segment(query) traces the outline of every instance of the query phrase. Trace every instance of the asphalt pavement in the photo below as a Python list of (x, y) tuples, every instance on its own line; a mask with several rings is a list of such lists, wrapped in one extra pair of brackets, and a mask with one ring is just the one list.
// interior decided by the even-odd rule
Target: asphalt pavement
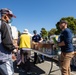
[[(30, 69), (31, 74), (27, 74), (24, 72), (20, 72), (18, 68), (14, 65), (15, 73), (14, 75), (48, 75), (48, 74), (50, 70), (51, 65), (51, 61), (52, 61), (54, 60), (50, 60), (48, 57), (43, 63), (39, 63), (34, 65), (32, 61), (31, 62), (31, 71)], [(61, 75), (61, 73), (60, 69), (58, 65), (58, 62), (56, 60), (53, 65), (53, 68), (50, 74), (51, 75)], [(71, 75), (76, 75), (76, 67), (75, 69), (73, 65), (72, 68), (72, 70)]]

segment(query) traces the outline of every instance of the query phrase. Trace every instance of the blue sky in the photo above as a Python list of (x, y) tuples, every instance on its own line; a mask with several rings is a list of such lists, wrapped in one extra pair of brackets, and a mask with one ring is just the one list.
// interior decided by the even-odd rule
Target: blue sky
[(41, 29), (41, 28), (45, 28), (48, 32), (50, 29), (57, 27), (54, 25), (63, 17), (74, 16), (72, 17), (76, 18), (76, 0), (0, 0), (0, 8), (7, 8), (11, 9), (16, 16), (18, 18), (14, 19), (13, 20), (12, 25), (16, 26), (18, 30), (22, 31), (21, 32), (26, 28), (28, 29), (31, 34), (32, 32), (35, 28), (38, 32), (39, 33)]

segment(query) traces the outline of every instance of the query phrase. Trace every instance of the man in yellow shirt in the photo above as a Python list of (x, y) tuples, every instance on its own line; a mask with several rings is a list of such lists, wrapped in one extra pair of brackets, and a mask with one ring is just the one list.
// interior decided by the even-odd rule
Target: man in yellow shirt
[(30, 41), (30, 34), (29, 36), (27, 30), (24, 30), (24, 31), (20, 37), (20, 41), (19, 48), (31, 48)]
[(31, 38), (29, 34), (28, 35), (28, 30), (26, 28), (23, 33), (21, 35), (19, 39), (19, 45), (21, 57), (22, 66), (20, 67), (27, 72), (29, 71), (30, 67), (30, 62), (31, 50), (30, 52), (31, 48), (30, 50), (31, 46)]

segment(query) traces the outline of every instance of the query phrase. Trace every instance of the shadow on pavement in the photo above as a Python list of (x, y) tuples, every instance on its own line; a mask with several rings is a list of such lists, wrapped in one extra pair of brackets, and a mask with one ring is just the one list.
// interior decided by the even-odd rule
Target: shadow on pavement
[(57, 62), (59, 61), (51, 58), (45, 57), (45, 60), (50, 62), (54, 62), (57, 66), (60, 66), (60, 62)]
[(53, 72), (55, 72), (57, 71), (61, 69), (57, 69), (52, 71), (51, 70), (51, 74)]
[(16, 61), (13, 62), (14, 68), (14, 72), (19, 74), (16, 75), (38, 75), (45, 74), (45, 72), (41, 69), (35, 65), (34, 65), (32, 61), (31, 63), (31, 69), (30, 70), (31, 74), (26, 74), (26, 72), (20, 72), (18, 67), (17, 69), (16, 62)]
[[(59, 61), (51, 58), (45, 57), (45, 60), (51, 62), (55, 62), (58, 67), (60, 66), (60, 62), (57, 62)], [(71, 71), (76, 71), (76, 66), (72, 65), (69, 67), (71, 67)]]

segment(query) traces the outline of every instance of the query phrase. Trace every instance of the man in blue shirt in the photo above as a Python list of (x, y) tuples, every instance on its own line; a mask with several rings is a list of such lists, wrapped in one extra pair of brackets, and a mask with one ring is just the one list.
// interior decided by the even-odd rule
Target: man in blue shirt
[[(36, 44), (39, 44), (37, 43), (42, 42), (42, 39), (40, 35), (38, 35), (36, 30), (33, 31), (34, 35), (32, 38), (32, 42)], [(38, 63), (37, 62), (37, 57), (38, 57), (37, 53), (34, 52), (34, 64)], [(42, 61), (38, 60), (41, 62), (44, 62), (44, 56), (42, 55), (40, 55), (40, 57)]]
[(61, 48), (61, 69), (62, 75), (70, 75), (70, 62), (74, 55), (74, 51), (72, 41), (72, 31), (68, 28), (67, 27), (68, 24), (67, 21), (63, 20), (61, 20), (59, 26), (62, 31), (60, 35), (60, 43), (59, 41), (58, 46), (62, 47)]
[(32, 38), (32, 41), (37, 42), (39, 42), (41, 40), (41, 36), (37, 34), (37, 31), (35, 30), (33, 31), (34, 35)]

